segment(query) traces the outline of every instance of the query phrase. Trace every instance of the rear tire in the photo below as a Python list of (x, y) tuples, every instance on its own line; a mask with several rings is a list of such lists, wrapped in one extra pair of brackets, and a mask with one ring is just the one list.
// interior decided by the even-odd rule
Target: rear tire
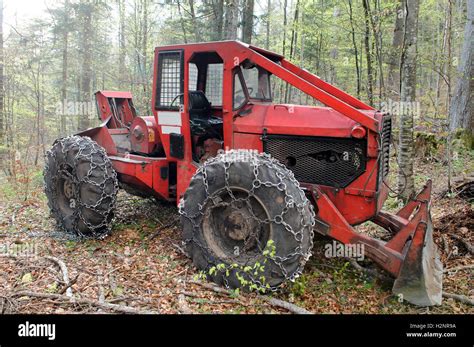
[[(314, 212), (313, 208), (290, 170), (267, 154), (259, 154), (243, 150), (234, 150), (220, 155), (205, 162), (194, 175), (179, 207), (183, 229), (183, 236), (186, 250), (197, 268), (204, 271), (215, 282), (232, 288), (257, 289), (275, 289), (287, 279), (292, 280), (300, 274), (306, 261), (310, 258), (313, 241)], [(274, 255), (263, 255), (269, 240), (273, 241)], [(255, 263), (264, 264), (264, 272), (253, 271)], [(252, 271), (243, 272), (242, 269), (250, 266)]]
[(47, 152), (44, 172), (45, 192), (48, 199), (48, 206), (59, 227), (63, 230), (80, 236), (96, 238), (104, 237), (109, 231), (113, 216), (118, 186), (117, 175), (104, 149), (88, 137), (70, 136), (55, 141), (52, 148)]

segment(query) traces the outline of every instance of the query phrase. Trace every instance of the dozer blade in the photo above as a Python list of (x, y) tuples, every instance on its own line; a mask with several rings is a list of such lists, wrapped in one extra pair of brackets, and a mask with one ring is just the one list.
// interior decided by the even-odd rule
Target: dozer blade
[(420, 306), (429, 306), (441, 304), (442, 296), (442, 267), (437, 248), (433, 240), (433, 229), (430, 212), (430, 203), (432, 183), (430, 179), (419, 194), (408, 202), (396, 215), (382, 211), (378, 215), (373, 221), (394, 233), (394, 237), (385, 244), (386, 250), (398, 252), (401, 262), (395, 271), (391, 272), (395, 279), (392, 293), (413, 304)]
[(426, 221), (421, 221), (418, 225), (413, 236), (412, 240), (407, 243), (405, 256), (399, 274), (394, 283), (393, 289), (393, 293), (400, 296), (400, 294), (402, 299), (419, 306), (425, 306), (440, 305), (442, 300), (442, 278), (443, 268), (436, 245), (433, 240), (433, 229), (430, 215), (428, 211)]
[(442, 266), (436, 246), (433, 240), (433, 230), (430, 213), (431, 183), (430, 179), (420, 193), (395, 214), (379, 211), (372, 221), (391, 232), (393, 236), (389, 241), (385, 242), (356, 231), (338, 210), (325, 193), (318, 189), (315, 198), (318, 209), (318, 218), (327, 225), (327, 231), (322, 233), (336, 239), (345, 244), (363, 244), (365, 254), (395, 278), (393, 292), (402, 299), (419, 306), (429, 306), (441, 304), (442, 294)]

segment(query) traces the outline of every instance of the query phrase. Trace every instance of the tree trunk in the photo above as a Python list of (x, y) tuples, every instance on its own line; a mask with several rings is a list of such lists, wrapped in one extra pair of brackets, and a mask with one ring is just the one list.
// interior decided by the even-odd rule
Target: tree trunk
[[(82, 23), (83, 27), (82, 32), (82, 71), (81, 92), (82, 103), (90, 101), (91, 97), (92, 59), (92, 37), (93, 33), (92, 24), (92, 4), (88, 1), (84, 1), (80, 3), (82, 15)], [(81, 131), (89, 127), (89, 114), (84, 114), (80, 116), (79, 127)]]
[(370, 44), (370, 23), (368, 5), (368, 0), (362, 0), (363, 4), (364, 12), (365, 24), (365, 28), (364, 41), (366, 54), (367, 70), (367, 93), (369, 104), (373, 106), (373, 77), (372, 58), (372, 54)]
[(400, 95), (400, 61), (401, 55), (400, 53), (403, 45), (404, 29), (404, 22), (405, 0), (400, 0), (396, 10), (396, 17), (391, 50), (389, 58), (388, 66), (388, 79), (387, 84), (389, 97), (394, 100), (398, 100)]
[(265, 48), (268, 50), (270, 46), (270, 35), (271, 11), (272, 5), (271, 0), (267, 0), (267, 10), (265, 26), (266, 30), (265, 44)]
[(285, 56), (286, 52), (286, 38), (287, 20), (287, 9), (288, 1), (286, 0), (284, 0), (283, 7), (283, 40), (282, 55)]
[(189, 0), (190, 12), (192, 24), (193, 29), (195, 37), (195, 42), (199, 42), (201, 41), (201, 37), (199, 27), (197, 22), (194, 4), (194, 0)]
[[(283, 34), (282, 51), (282, 55), (285, 56), (286, 52), (286, 40), (287, 20), (287, 9), (288, 1), (284, 0), (283, 5)], [(284, 102), (284, 96), (285, 90), (287, 86), (287, 83), (282, 80), (279, 80), (280, 85), (279, 94), (279, 98), (280, 102)]]
[(125, 70), (126, 45), (125, 40), (125, 5), (124, 0), (118, 0), (119, 14), (119, 69), (118, 74), (119, 82), (118, 84), (120, 89), (122, 89), (124, 84)]
[[(410, 105), (416, 100), (416, 83), (417, 49), (418, 18), (419, 8), (419, 0), (409, 0), (405, 5), (404, 46), (401, 61), (401, 68), (402, 72), (401, 79), (401, 102), (405, 105)], [(414, 153), (413, 129), (414, 119), (414, 114), (410, 111), (414, 108), (402, 107), (405, 111), (400, 114), (399, 145), (399, 155), (398, 162), (399, 166), (398, 177), (398, 191), (402, 198), (406, 200), (413, 195), (414, 189), (413, 159)]]
[(251, 43), (253, 30), (254, 14), (254, 0), (244, 0), (244, 4), (242, 24), (242, 41), (249, 44)]
[(69, 29), (67, 24), (69, 20), (69, 1), (65, 0), (64, 7), (64, 23), (62, 27), (63, 35), (62, 65), (62, 71), (61, 94), (61, 102), (63, 106), (62, 108), (63, 112), (61, 112), (60, 117), (60, 135), (61, 137), (65, 136), (67, 132), (66, 125), (66, 119), (65, 110), (67, 107), (67, 91), (68, 69), (68, 49)]
[(239, 5), (239, 0), (225, 0), (225, 7), (224, 30), (224, 39), (229, 40), (237, 40), (238, 15)]
[(213, 2), (212, 0), (212, 5), (214, 14), (215, 26), (215, 30), (211, 30), (211, 40), (216, 41), (222, 40), (223, 35), (223, 28), (224, 6), (224, 0), (214, 0)]
[(183, 39), (185, 44), (187, 44), (188, 43), (187, 36), (186, 28), (184, 19), (182, 13), (181, 8), (181, 4), (179, 0), (177, 0), (178, 12), (180, 20), (181, 27), (183, 34)]
[(375, 1), (375, 7), (374, 11), (378, 20), (376, 24), (374, 17), (370, 7), (370, 4), (367, 0), (367, 8), (369, 16), (370, 23), (372, 28), (373, 35), (373, 39), (372, 50), (375, 46), (375, 55), (377, 63), (378, 69), (378, 78), (379, 100), (379, 106), (385, 96), (385, 84), (383, 70), (383, 63), (382, 58), (383, 54), (382, 49), (382, 40), (380, 24), (380, 10), (378, 1)]
[[(453, 5), (452, 0), (448, 0), (447, 15), (448, 28), (447, 33), (447, 41), (446, 39), (448, 56), (447, 57), (447, 61), (445, 65), (446, 73), (445, 71), (447, 87), (446, 100), (446, 113), (448, 117), (448, 130), (449, 128), (449, 119), (451, 100), (451, 87), (452, 65), (452, 52), (451, 48), (452, 40), (452, 9)], [(448, 191), (451, 191), (452, 167), (452, 134), (450, 131), (447, 138), (447, 156), (448, 178), (447, 182)]]
[(142, 82), (143, 94), (146, 114), (151, 114), (151, 112), (148, 100), (150, 100), (148, 93), (148, 83), (149, 83), (147, 54), (148, 48), (148, 40), (149, 30), (148, 17), (149, 13), (148, 6), (148, 1), (145, 0), (143, 4), (143, 27), (142, 34), (143, 32), (142, 45), (142, 55), (143, 61)]
[(3, 37), (3, 0), (0, 0), (0, 146), (3, 142), (5, 135), (6, 124), (5, 120), (4, 111), (4, 99), (5, 95), (4, 86), (4, 60)]
[(438, 116), (440, 107), (440, 103), (442, 90), (441, 85), (442, 87), (442, 81), (446, 82), (446, 60), (445, 56), (450, 54), (447, 50), (448, 42), (450, 34), (450, 20), (449, 16), (450, 6), (446, 6), (446, 13), (444, 22), (443, 35), (443, 40), (440, 55), (440, 59), (441, 63), (439, 68), (436, 89), (435, 109), (436, 113), (435, 116)]
[(351, 36), (354, 49), (355, 62), (356, 76), (356, 93), (358, 99), (359, 97), (360, 100), (361, 81), (361, 76), (359, 64), (358, 47), (356, 42), (355, 31), (353, 15), (352, 4), (352, 0), (348, 0), (349, 10), (349, 17), (351, 28)]
[(473, 61), (474, 49), (473, 39), (474, 35), (474, 1), (467, 1), (467, 18), (464, 30), (464, 39), (461, 51), (460, 60), (458, 67), (458, 79), (454, 91), (453, 97), (451, 101), (450, 116), (450, 131), (460, 128), (468, 132), (474, 137), (474, 126), (473, 115), (474, 111), (473, 104), (474, 65)]
[[(294, 57), (294, 54), (296, 50), (297, 41), (298, 37), (298, 27), (297, 29), (299, 18), (299, 9), (300, 1), (298, 0), (296, 2), (294, 17), (292, 25), (290, 44), (290, 49), (289, 58), (291, 61)], [(287, 83), (286, 82), (285, 95), (285, 103), (291, 102), (291, 91), (292, 87)]]

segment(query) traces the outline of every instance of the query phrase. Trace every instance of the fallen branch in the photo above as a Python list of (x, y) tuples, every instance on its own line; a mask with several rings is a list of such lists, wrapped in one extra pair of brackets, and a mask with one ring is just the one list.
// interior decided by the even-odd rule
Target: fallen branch
[(50, 294), (37, 292), (27, 291), (20, 291), (11, 294), (10, 297), (31, 297), (45, 299), (51, 299), (63, 301), (67, 304), (85, 304), (112, 311), (131, 314), (159, 314), (159, 312), (153, 311), (144, 310), (140, 310), (127, 306), (115, 304), (107, 303), (101, 303), (97, 301), (85, 298), (75, 298), (74, 302), (71, 302), (69, 297), (59, 294)]
[(185, 291), (181, 291), (180, 294), (190, 297), (195, 298), (201, 298), (202, 296), (196, 293), (192, 292)]
[(98, 272), (97, 280), (98, 290), (98, 300), (100, 303), (104, 303), (105, 301), (105, 291), (103, 285), (103, 274), (102, 269), (100, 269), (96, 272)]
[(472, 306), (474, 306), (474, 300), (464, 295), (462, 295), (451, 293), (443, 292), (442, 296), (447, 298), (451, 298), (466, 304), (468, 304)]
[(178, 296), (178, 303), (179, 311), (183, 314), (192, 314), (194, 313), (190, 308), (187, 302), (185, 295), (182, 293), (181, 292)]
[(217, 293), (228, 295), (230, 294), (229, 290), (224, 288), (213, 285), (209, 283), (202, 282), (193, 280), (192, 280), (188, 283), (196, 284), (208, 289)]
[(263, 296), (258, 296), (262, 299), (266, 301), (273, 306), (283, 308), (295, 314), (313, 314), (313, 313), (303, 308), (296, 305), (280, 299)]
[(5, 314), (11, 312), (11, 309), (8, 309), (14, 307), (14, 304), (11, 298), (4, 296), (0, 295), (0, 299), (2, 303), (1, 307), (0, 308), (0, 314)]
[[(298, 314), (313, 314), (313, 313), (305, 309), (291, 303), (282, 300), (261, 295), (257, 296), (271, 305), (278, 307), (283, 308), (293, 313)], [(202, 282), (198, 281), (190, 281), (190, 283), (197, 284), (207, 289), (214, 291), (214, 292), (223, 294), (230, 295), (229, 290), (207, 283)]]
[(49, 256), (43, 256), (43, 258), (51, 261), (55, 263), (60, 269), (63, 275), (63, 280), (66, 286), (66, 296), (72, 299), (73, 298), (73, 294), (69, 278), (69, 274), (68, 269), (65, 263), (61, 260), (55, 257)]
[(76, 284), (80, 275), (79, 273), (73, 280), (72, 280), (57, 293), (62, 294), (64, 294), (68, 289), (69, 288), (73, 286), (75, 284)]
[(453, 190), (456, 192), (456, 196), (458, 196), (466, 198), (472, 198), (474, 194), (474, 178), (470, 177), (468, 177), (466, 182), (465, 178), (462, 183), (458, 184)]
[(162, 226), (157, 229), (149, 238), (149, 240), (151, 240), (160, 235), (162, 231), (163, 231), (166, 229), (176, 225), (179, 222), (175, 220), (174, 220)]
[(187, 266), (185, 269), (175, 274), (169, 278), (170, 280), (174, 278), (179, 276), (184, 273), (187, 272), (188, 268)]
[(463, 270), (472, 269), (474, 269), (474, 264), (470, 264), (472, 265), (458, 266), (460, 267), (449, 268), (444, 270), (443, 273), (455, 272)]
[(441, 236), (443, 243), (443, 249), (445, 254), (448, 255), (450, 254), (449, 244), (448, 243), (447, 236), (444, 234), (441, 235)]
[(120, 297), (112, 299), (111, 299), (107, 302), (110, 303), (120, 302), (135, 301), (141, 301), (145, 302), (150, 303), (150, 300), (148, 300), (148, 301), (143, 298), (133, 297)]
[(366, 268), (360, 265), (355, 259), (351, 258), (347, 258), (350, 264), (358, 271), (362, 273), (367, 276), (374, 277), (378, 278), (384, 282), (390, 282), (393, 280), (392, 279), (382, 274), (375, 270)]
[[(252, 304), (250, 305), (239, 301), (235, 299), (223, 300), (213, 300), (211, 301), (201, 295), (197, 293), (185, 291), (181, 291), (180, 294), (196, 299), (207, 300), (205, 301), (209, 304), (221, 304), (225, 303), (230, 304), (228, 303), (237, 304), (245, 307), (252, 306), (257, 306), (256, 304)], [(265, 305), (263, 304), (262, 304), (258, 306)]]
[(177, 249), (179, 253), (183, 254), (184, 256), (188, 257), (188, 255), (183, 248), (178, 245), (174, 243), (172, 243), (172, 246)]
[(469, 253), (474, 254), (474, 246), (462, 237), (458, 235), (452, 233), (448, 233), (448, 235), (449, 235), (455, 239), (461, 242), (465, 247), (468, 251)]

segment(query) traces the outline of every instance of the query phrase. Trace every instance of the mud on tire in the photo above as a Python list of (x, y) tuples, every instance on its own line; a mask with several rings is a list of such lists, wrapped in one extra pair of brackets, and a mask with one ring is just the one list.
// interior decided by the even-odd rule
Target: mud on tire
[[(300, 274), (306, 261), (310, 257), (313, 240), (314, 213), (313, 208), (290, 170), (267, 154), (260, 154), (243, 150), (233, 150), (206, 161), (196, 172), (179, 206), (183, 228), (183, 237), (186, 250), (197, 268), (205, 271), (210, 279), (217, 283), (233, 288), (241, 287), (242, 278), (259, 288), (266, 287), (274, 290), (287, 279), (292, 280)], [(253, 269), (255, 262), (261, 264), (266, 260), (263, 272), (255, 275), (254, 271), (242, 273), (241, 269), (249, 266)], [(275, 255), (270, 257), (264, 253), (269, 240), (273, 241)], [(221, 268), (225, 264), (225, 271), (208, 271), (214, 267)], [(233, 268), (232, 264), (238, 264), (239, 268)]]
[(117, 175), (103, 148), (94, 141), (88, 137), (70, 136), (55, 141), (52, 148), (46, 153), (44, 174), (45, 190), (50, 210), (58, 225), (62, 230), (86, 237), (104, 237), (109, 231), (109, 226), (113, 217), (114, 209), (118, 188)]

